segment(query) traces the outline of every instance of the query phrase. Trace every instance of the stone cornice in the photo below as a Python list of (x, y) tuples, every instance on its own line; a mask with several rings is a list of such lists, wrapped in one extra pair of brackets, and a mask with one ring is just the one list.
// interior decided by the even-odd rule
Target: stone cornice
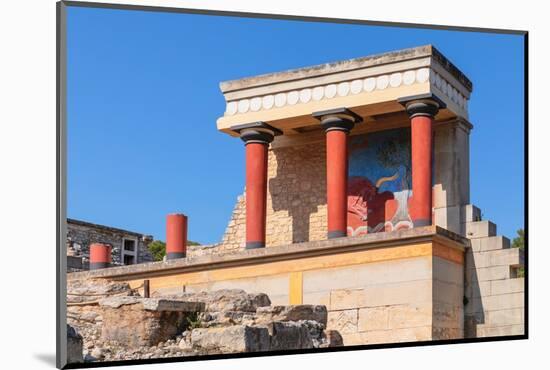
[(347, 105), (352, 108), (362, 104), (366, 106), (373, 103), (383, 104), (385, 96), (390, 101), (412, 93), (433, 93), (442, 98), (455, 116), (468, 117), (468, 102), (473, 85), (462, 72), (431, 45), (421, 47), (350, 60), (224, 82), (220, 86), (226, 100), (226, 109), (223, 117), (218, 120), (218, 128), (223, 130), (241, 119), (258, 119), (268, 122), (291, 118), (294, 112), (305, 112), (309, 105), (331, 109), (331, 104)]

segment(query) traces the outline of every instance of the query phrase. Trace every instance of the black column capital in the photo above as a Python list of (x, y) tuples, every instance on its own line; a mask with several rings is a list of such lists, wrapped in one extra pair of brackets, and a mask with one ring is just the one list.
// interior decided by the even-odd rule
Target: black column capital
[(411, 119), (418, 116), (424, 116), (435, 117), (440, 109), (446, 108), (446, 104), (440, 99), (435, 95), (431, 93), (424, 94), (400, 98), (399, 97), (398, 102), (404, 106)]
[(343, 131), (347, 133), (352, 130), (356, 123), (362, 122), (362, 118), (357, 114), (350, 110), (346, 108), (338, 108), (322, 111), (315, 112), (311, 115), (320, 121), (321, 125), (325, 130), (326, 132), (330, 131), (335, 130)]
[(264, 122), (258, 121), (260, 122), (256, 122), (232, 126), (229, 128), (233, 131), (239, 134), (241, 139), (245, 142), (245, 145), (251, 143), (255, 143), (268, 144), (272, 142), (275, 136), (281, 135), (284, 132)]

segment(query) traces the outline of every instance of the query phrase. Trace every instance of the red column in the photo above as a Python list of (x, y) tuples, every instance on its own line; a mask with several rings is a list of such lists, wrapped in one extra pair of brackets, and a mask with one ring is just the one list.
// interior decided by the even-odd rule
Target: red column
[(434, 118), (440, 109), (445, 108), (445, 103), (434, 95), (430, 93), (422, 95), (404, 98), (397, 100), (404, 106), (411, 119), (411, 151), (412, 173), (412, 196), (409, 200), (409, 214), (415, 227), (420, 226), (432, 225), (432, 166), (433, 138), (432, 129)]
[(175, 213), (167, 215), (166, 230), (166, 256), (168, 260), (186, 257), (187, 233), (187, 216)]
[(110, 267), (112, 259), (112, 250), (111, 245), (102, 243), (94, 243), (90, 245), (90, 264), (89, 266), (90, 270), (94, 270), (99, 269)]
[(267, 181), (268, 159), (268, 147), (276, 135), (283, 134), (280, 130), (263, 122), (255, 122), (246, 124), (233, 126), (231, 128), (234, 132), (239, 134), (241, 139), (245, 142), (246, 160), (246, 249), (265, 248), (266, 236)]
[(347, 236), (347, 194), (348, 172), (348, 161), (347, 138), (349, 133), (354, 126), (356, 122), (360, 122), (362, 118), (353, 112), (345, 108), (335, 109), (313, 113), (313, 116), (321, 121), (321, 125), (325, 129), (326, 133), (327, 203), (327, 235), (328, 239), (342, 237)]
[(422, 226), (431, 225), (432, 221), (432, 127), (433, 117), (420, 115), (411, 118), (411, 140), (412, 180), (412, 198), (409, 202), (409, 212), (414, 226)]
[(251, 142), (246, 144), (246, 249), (260, 248), (265, 246), (265, 242), (267, 195), (267, 144), (258, 142)]
[(333, 238), (346, 236), (347, 232), (347, 189), (348, 169), (347, 132), (342, 130), (329, 130), (326, 135), (327, 196), (328, 230), (328, 238)]

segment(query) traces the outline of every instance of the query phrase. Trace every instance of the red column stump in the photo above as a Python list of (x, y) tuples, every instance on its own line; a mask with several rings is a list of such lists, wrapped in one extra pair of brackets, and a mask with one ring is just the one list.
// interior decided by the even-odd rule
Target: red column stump
[(175, 213), (167, 215), (166, 230), (166, 256), (168, 260), (186, 257), (187, 237), (187, 215)]
[(94, 243), (90, 245), (90, 262), (89, 266), (90, 270), (94, 270), (99, 269), (110, 267), (112, 260), (112, 249), (111, 245), (103, 243)]

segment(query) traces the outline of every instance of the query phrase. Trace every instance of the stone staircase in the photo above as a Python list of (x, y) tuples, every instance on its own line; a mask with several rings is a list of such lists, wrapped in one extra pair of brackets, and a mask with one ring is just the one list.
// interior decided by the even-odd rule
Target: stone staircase
[(464, 336), (468, 338), (513, 335), (524, 335), (524, 295), (525, 283), (523, 277), (518, 277), (518, 272), (524, 264), (524, 252), (518, 248), (511, 248), (509, 239), (503, 236), (497, 235), (497, 226), (489, 220), (481, 220), (481, 212), (475, 205), (466, 205), (463, 209), (464, 218), (461, 227), (464, 236), (470, 239), (472, 248), (467, 248), (465, 256), (465, 309)]

